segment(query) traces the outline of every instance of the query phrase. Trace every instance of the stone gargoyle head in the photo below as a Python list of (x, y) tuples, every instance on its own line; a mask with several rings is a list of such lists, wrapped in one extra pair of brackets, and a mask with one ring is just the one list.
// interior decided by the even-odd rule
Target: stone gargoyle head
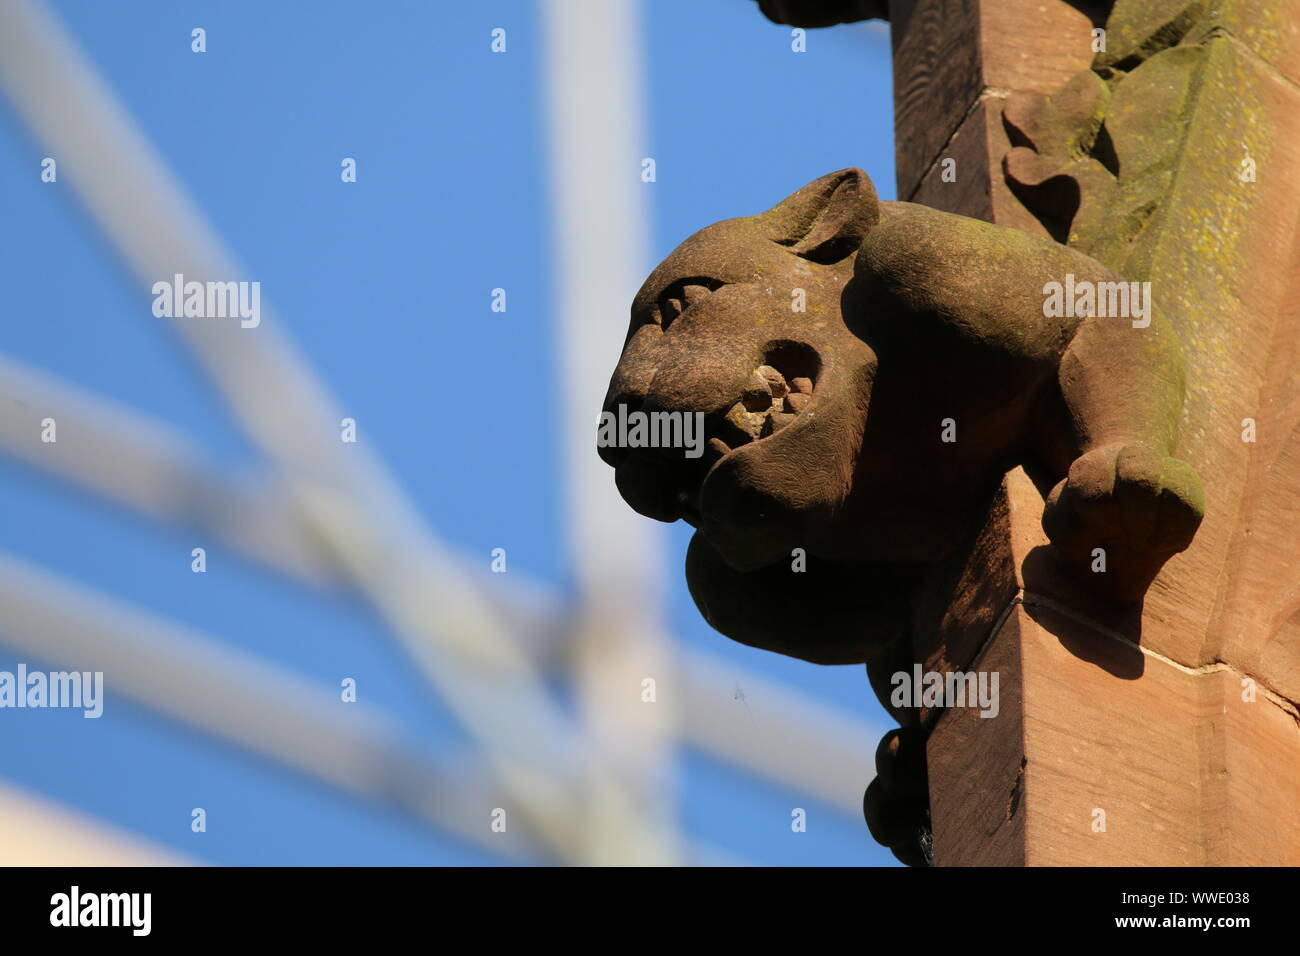
[[(687, 554), (687, 584), (706, 620), (733, 639), (821, 663), (866, 661), (905, 627), (911, 590), (928, 567), (956, 549), (976, 528), (1002, 475), (1021, 464), (1045, 496), (1044, 529), (1067, 566), (1102, 598), (1118, 605), (1137, 601), (1167, 558), (1188, 546), (1203, 514), (1202, 493), (1195, 472), (1171, 455), (1184, 392), (1179, 342), (1142, 289), (1074, 250), (1021, 232), (911, 204), (879, 201), (866, 174), (852, 168), (821, 177), (762, 214), (714, 223), (684, 241), (647, 279), (632, 304), (630, 329), (606, 399), (602, 423), (650, 422), (639, 441), (603, 427), (599, 450), (629, 505), (663, 522), (685, 519), (697, 529)], [(643, 440), (675, 415), (673, 435), (692, 436), (691, 422), (702, 426), (693, 443)], [(1094, 573), (1096, 549), (1107, 552), (1106, 573)]]

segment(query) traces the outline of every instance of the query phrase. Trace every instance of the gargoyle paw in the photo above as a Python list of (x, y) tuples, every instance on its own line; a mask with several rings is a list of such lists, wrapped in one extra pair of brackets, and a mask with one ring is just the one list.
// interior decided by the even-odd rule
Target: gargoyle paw
[(1091, 450), (1074, 461), (1066, 479), (1057, 484), (1049, 496), (1043, 514), (1043, 528), (1063, 559), (1091, 589), (1119, 605), (1138, 601), (1167, 559), (1189, 546), (1204, 514), (1204, 493), (1198, 476), (1189, 465), (1141, 443), (1114, 443)]

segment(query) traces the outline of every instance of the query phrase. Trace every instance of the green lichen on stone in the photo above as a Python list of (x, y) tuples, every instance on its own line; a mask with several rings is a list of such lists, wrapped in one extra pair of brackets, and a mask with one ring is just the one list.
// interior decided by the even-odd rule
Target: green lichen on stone
[[(1232, 370), (1239, 367), (1240, 333), (1235, 324), (1247, 292), (1238, 286), (1253, 274), (1251, 257), (1260, 253), (1258, 193), (1249, 173), (1267, 174), (1277, 132), (1269, 101), (1274, 86), (1294, 86), (1300, 78), (1285, 56), (1300, 29), (1285, 0), (1118, 0), (1106, 25), (1106, 51), (1097, 56), (1089, 75), (1102, 79), (1110, 94), (1099, 129), (1091, 112), (1067, 96), (1007, 105), (1007, 124), (1031, 142), (1033, 157), (1023, 145), (1010, 151), (1004, 168), (1013, 191), (1056, 235), (1131, 279), (1151, 281), (1154, 300), (1177, 328), (1187, 362), (1189, 395), (1183, 414), (1182, 443), (1192, 461), (1215, 441), (1201, 423), (1222, 420), (1237, 389)], [(1065, 180), (1073, 183), (1077, 199), (1064, 234), (1060, 230)], [(1069, 147), (1072, 142), (1089, 143), (1082, 157)], [(1083, 87), (1093, 80), (1074, 78), (1069, 86)]]
[[(1212, 35), (1230, 36), (1265, 62), (1277, 69), (1282, 68), (1281, 56), (1286, 47), (1285, 38), (1296, 33), (1300, 28), (1297, 22), (1293, 4), (1276, 2), (1272, 0), (1219, 0), (1201, 16), (1188, 35), (1189, 42), (1203, 42)], [(1300, 77), (1291, 76), (1293, 83)]]
[(1209, 0), (1118, 0), (1106, 24), (1106, 49), (1098, 54), (1094, 61), (1093, 69), (1104, 76), (1131, 70), (1161, 51), (1175, 46), (1184, 38), (1205, 12)]

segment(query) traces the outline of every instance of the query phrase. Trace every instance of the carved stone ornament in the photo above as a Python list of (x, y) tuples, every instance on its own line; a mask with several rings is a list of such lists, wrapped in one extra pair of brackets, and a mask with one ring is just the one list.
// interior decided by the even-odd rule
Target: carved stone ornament
[(1166, 560), (1189, 545), (1203, 514), (1201, 483), (1191, 467), (1170, 456), (1184, 395), (1180, 344), (1157, 309), (1143, 317), (1079, 315), (1050, 307), (1052, 282), (1067, 290), (1129, 288), (1118, 275), (1078, 251), (1021, 232), (911, 204), (879, 201), (866, 174), (852, 168), (821, 177), (762, 214), (715, 223), (684, 241), (649, 277), (634, 300), (629, 333), (606, 399), (605, 412), (700, 414), (708, 449), (696, 459), (679, 447), (600, 447), (625, 500), (641, 514), (667, 522), (682, 518), (697, 527), (686, 560), (687, 584), (709, 624), (740, 642), (820, 663), (865, 662), (900, 634), (909, 612), (909, 590), (977, 528), (1004, 473), (1021, 464), (1047, 500), (1043, 526), (1065, 565), (1101, 599), (1117, 606), (1137, 601)]

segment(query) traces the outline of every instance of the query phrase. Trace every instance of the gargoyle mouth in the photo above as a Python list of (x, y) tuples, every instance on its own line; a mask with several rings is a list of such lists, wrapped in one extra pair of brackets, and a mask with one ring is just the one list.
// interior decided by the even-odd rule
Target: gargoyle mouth
[(748, 386), (740, 399), (726, 413), (724, 420), (729, 441), (719, 437), (710, 437), (709, 446), (724, 454), (741, 445), (766, 438), (790, 424), (811, 402), (813, 395), (813, 384), (811, 378), (799, 376), (788, 379), (773, 366), (764, 364), (755, 369)]
[(724, 413), (720, 426), (708, 441), (709, 448), (723, 457), (738, 447), (767, 438), (789, 425), (811, 405), (820, 364), (816, 351), (800, 343), (779, 342), (765, 349), (764, 362), (755, 369), (740, 398)]
[(739, 399), (719, 417), (713, 417), (706, 423), (707, 441), (698, 485), (693, 483), (690, 491), (679, 491), (675, 500), (685, 521), (698, 528), (701, 524), (700, 499), (703, 483), (724, 459), (740, 449), (761, 442), (794, 423), (813, 403), (821, 361), (813, 349), (800, 343), (777, 342), (765, 349), (764, 362), (755, 369)]
[(687, 277), (673, 282), (662, 292), (656, 303), (657, 322), (664, 331), (674, 321), (689, 309), (698, 304), (727, 283), (710, 277)]

